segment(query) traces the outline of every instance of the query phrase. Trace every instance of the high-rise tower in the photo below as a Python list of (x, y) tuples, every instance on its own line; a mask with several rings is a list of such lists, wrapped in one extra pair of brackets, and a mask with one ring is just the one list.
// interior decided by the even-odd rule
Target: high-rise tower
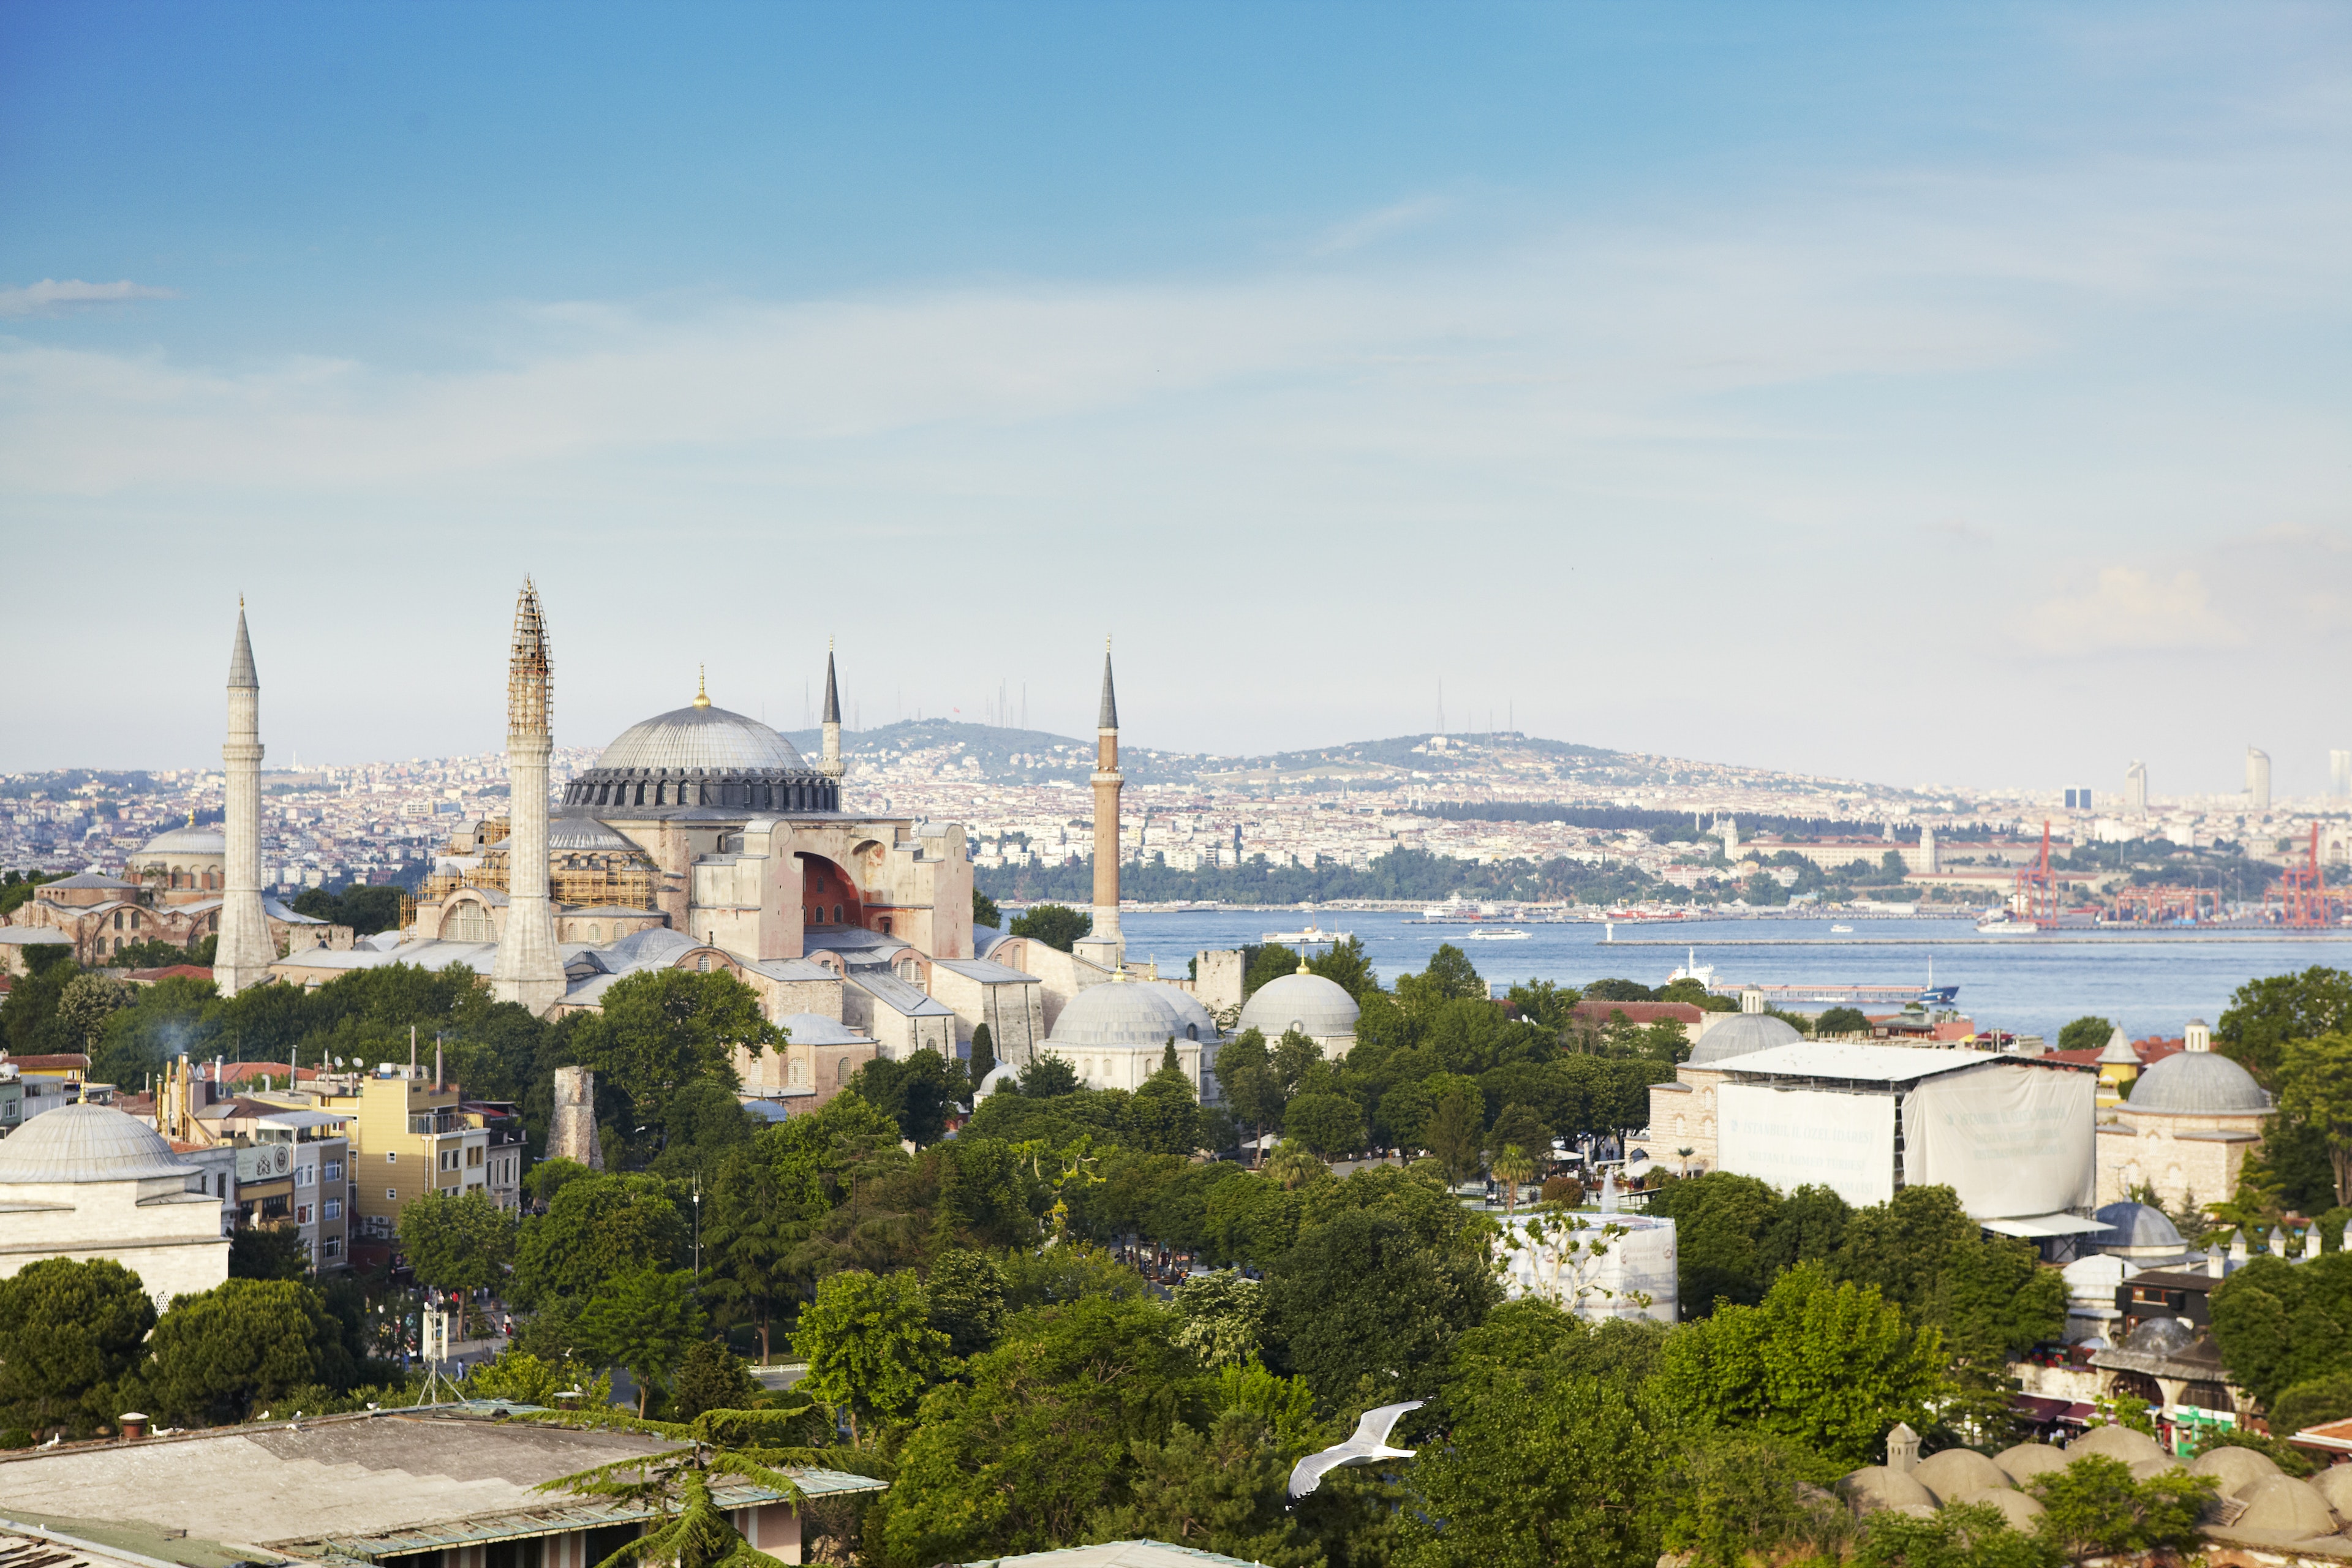
[(549, 896), (548, 772), (551, 751), (551, 664), (542, 615), (534, 587), (527, 578), (516, 610), (509, 673), (508, 762), (509, 790), (509, 836), (508, 841), (508, 907), (491, 977), (493, 994), (499, 1000), (517, 1003), (543, 1016), (563, 995), (566, 983), (557, 948)]
[(2126, 772), (2125, 791), (2126, 814), (2133, 818), (2145, 817), (2147, 814), (2147, 773), (2145, 762), (2134, 759)]
[(1073, 951), (1116, 973), (1123, 963), (1123, 938), (1119, 927), (1120, 795), (1124, 779), (1118, 769), (1118, 725), (1109, 646), (1108, 637), (1097, 721), (1097, 762), (1091, 779), (1094, 792), (1092, 928), (1087, 937)]
[(2271, 759), (2266, 752), (2250, 745), (2246, 756), (2246, 792), (2250, 812), (2267, 815), (2271, 808)]
[(277, 955), (260, 896), (258, 773), (264, 752), (257, 731), (258, 681), (241, 598), (227, 686), (227, 726), (225, 745), (224, 890), (213, 976), (224, 997), (267, 980)]
[(829, 637), (822, 725), (822, 750), (821, 771), (830, 777), (838, 779), (844, 771), (841, 757), (841, 719), (833, 646)]
[(2337, 799), (2352, 797), (2352, 751), (2337, 749), (2329, 751), (2329, 795)]

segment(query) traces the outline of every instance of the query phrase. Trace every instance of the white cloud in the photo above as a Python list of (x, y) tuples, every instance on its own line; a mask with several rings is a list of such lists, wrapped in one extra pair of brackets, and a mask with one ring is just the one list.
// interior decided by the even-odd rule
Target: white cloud
[(136, 300), (179, 298), (175, 290), (138, 284), (126, 279), (104, 283), (49, 279), (22, 287), (0, 287), (0, 318), (56, 315), (76, 307), (121, 302)]
[(2032, 645), (2051, 653), (2198, 650), (2242, 647), (2247, 635), (2213, 608), (2207, 584), (2198, 572), (2180, 569), (2167, 580), (2133, 567), (2113, 566), (2100, 570), (2095, 584), (2081, 592), (2052, 597), (2031, 607), (2021, 618), (2018, 628)]

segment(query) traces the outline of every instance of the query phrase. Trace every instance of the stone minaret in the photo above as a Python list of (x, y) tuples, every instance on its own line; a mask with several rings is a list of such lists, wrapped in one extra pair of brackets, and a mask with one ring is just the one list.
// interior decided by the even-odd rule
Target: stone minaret
[(258, 773), (264, 752), (257, 731), (258, 681), (241, 598), (227, 687), (228, 722), (223, 753), (225, 767), (225, 889), (219, 921), (213, 977), (224, 997), (267, 980), (277, 954), (261, 900)]
[(1118, 727), (1109, 647), (1108, 638), (1097, 722), (1097, 763), (1091, 780), (1094, 791), (1092, 930), (1076, 952), (1116, 972), (1123, 963), (1123, 941), (1119, 928), (1120, 798), (1123, 778), (1118, 769)]
[(518, 600), (510, 662), (508, 758), (509, 787), (509, 901), (492, 974), (492, 992), (499, 1000), (517, 1003), (542, 1016), (563, 996), (566, 983), (556, 944), (549, 895), (548, 774), (551, 748), (551, 667), (543, 619), (534, 586), (528, 581)]
[(829, 778), (839, 779), (844, 772), (841, 758), (841, 719), (833, 646), (829, 637), (822, 725), (822, 752), (821, 771)]

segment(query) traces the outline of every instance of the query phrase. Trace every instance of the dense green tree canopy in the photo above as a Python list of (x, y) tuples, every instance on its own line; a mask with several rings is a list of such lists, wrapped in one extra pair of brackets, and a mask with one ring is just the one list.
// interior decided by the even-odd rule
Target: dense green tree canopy
[(733, 1054), (740, 1047), (756, 1056), (782, 1043), (781, 1032), (765, 1018), (757, 993), (728, 972), (656, 969), (624, 977), (604, 994), (601, 1014), (585, 1015), (572, 1045), (580, 1061), (593, 1068), (625, 1097), (638, 1124), (658, 1134), (670, 1132), (676, 1097), (691, 1086), (712, 1079), (730, 1089), (736, 1085)]
[(1086, 912), (1059, 904), (1044, 903), (1035, 905), (1014, 918), (1008, 929), (1008, 935), (1024, 937), (1066, 952), (1072, 951), (1076, 942), (1088, 934), (1091, 929), (1091, 918)]
[(647, 1175), (593, 1173), (566, 1182), (550, 1203), (546, 1213), (522, 1227), (517, 1241), (512, 1291), (517, 1302), (532, 1307), (559, 1296), (586, 1296), (609, 1278), (646, 1268), (671, 1269), (687, 1262), (690, 1229), (665, 1182)]
[(138, 1277), (112, 1260), (79, 1261), (53, 1257), (32, 1262), (0, 1284), (0, 1425), (21, 1425), (35, 1432), (61, 1426), (80, 1436), (127, 1408), (124, 1384), (142, 1353), (142, 1342), (158, 1319)]
[(474, 1189), (461, 1194), (425, 1194), (403, 1205), (397, 1227), (402, 1249), (418, 1282), (441, 1290), (474, 1290), (501, 1284), (515, 1250), (515, 1221), (490, 1201), (481, 1189)]
[(150, 1415), (179, 1426), (236, 1421), (299, 1388), (314, 1384), (350, 1386), (360, 1371), (346, 1345), (343, 1326), (332, 1319), (318, 1291), (295, 1281), (233, 1279), (207, 1292), (178, 1298), (158, 1321), (149, 1342), (151, 1356), (142, 1374)]

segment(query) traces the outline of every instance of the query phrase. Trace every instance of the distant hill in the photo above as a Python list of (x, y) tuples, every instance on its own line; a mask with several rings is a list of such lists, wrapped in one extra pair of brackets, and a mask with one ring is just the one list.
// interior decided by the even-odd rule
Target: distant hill
[[(1714, 784), (1790, 793), (1906, 795), (1910, 792), (1722, 764), (1625, 752), (1506, 731), (1489, 734), (1438, 735), (1427, 732), (1281, 752), (1223, 755), (1122, 746), (1121, 769), (1130, 782), (1245, 787), (1324, 788), (1374, 792), (1411, 788), (1415, 783), (1507, 784), (1516, 789), (1550, 785), (1594, 791)], [(844, 734), (844, 751), (854, 759), (930, 762), (982, 782), (1034, 784), (1055, 779), (1082, 783), (1092, 771), (1095, 742), (1049, 732), (924, 718)], [(821, 749), (821, 731), (806, 728), (786, 734), (806, 755)]]

